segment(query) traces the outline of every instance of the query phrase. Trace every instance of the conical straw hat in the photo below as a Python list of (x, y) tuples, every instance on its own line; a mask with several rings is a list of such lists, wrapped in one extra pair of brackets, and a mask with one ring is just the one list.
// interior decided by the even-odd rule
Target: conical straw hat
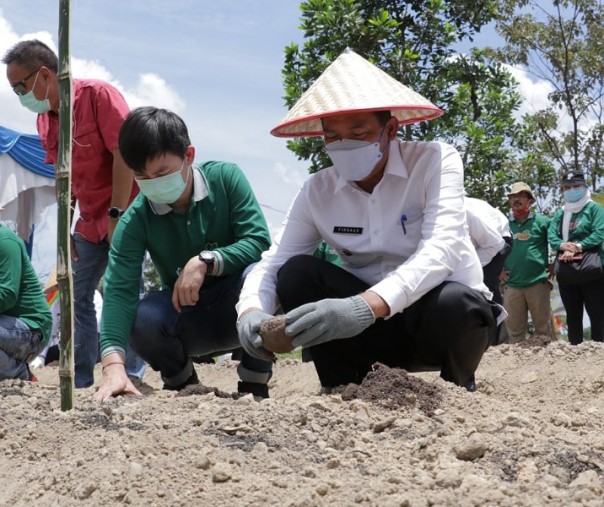
[(53, 267), (53, 268), (48, 277), (44, 286), (44, 293), (46, 293), (53, 289), (53, 288), (58, 287), (58, 285), (56, 273), (56, 267)]
[(319, 136), (323, 134), (321, 118), (344, 113), (379, 111), (390, 111), (399, 121), (400, 126), (439, 117), (444, 112), (425, 98), (399, 82), (377, 67), (348, 48), (328, 67), (300, 98), (276, 127), (271, 130), (271, 134), (278, 137)]

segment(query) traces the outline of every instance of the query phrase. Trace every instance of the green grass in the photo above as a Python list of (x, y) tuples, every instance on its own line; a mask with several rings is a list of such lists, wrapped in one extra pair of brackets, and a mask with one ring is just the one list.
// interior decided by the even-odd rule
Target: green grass
[(280, 354), (276, 354), (277, 358), (277, 360), (281, 360), (288, 359), (301, 361), (302, 359), (302, 351), (301, 347), (299, 347), (288, 353)]

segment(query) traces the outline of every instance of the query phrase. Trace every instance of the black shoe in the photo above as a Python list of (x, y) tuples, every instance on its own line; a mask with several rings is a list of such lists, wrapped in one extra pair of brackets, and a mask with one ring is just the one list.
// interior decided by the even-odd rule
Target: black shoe
[(267, 384), (256, 383), (243, 381), (239, 381), (237, 390), (239, 394), (246, 394), (251, 393), (255, 397), (259, 397), (264, 399), (269, 398), (269, 393)]
[(196, 372), (193, 367), (193, 371), (188, 379), (179, 385), (175, 386), (164, 384), (163, 387), (164, 390), (179, 391), (185, 388), (186, 386), (200, 383)]
[(464, 386), (467, 391), (470, 392), (475, 392), (476, 390), (476, 386), (475, 377), (473, 374), (468, 380)]

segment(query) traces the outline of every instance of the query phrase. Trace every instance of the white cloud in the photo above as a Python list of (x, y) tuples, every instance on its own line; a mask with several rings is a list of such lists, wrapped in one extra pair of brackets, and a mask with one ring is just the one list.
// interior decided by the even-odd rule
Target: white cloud
[[(164, 107), (180, 113), (185, 107), (185, 102), (174, 88), (167, 83), (165, 79), (154, 73), (141, 73), (135, 86), (131, 88), (122, 85), (104, 65), (97, 61), (83, 59), (72, 54), (72, 77), (96, 79), (107, 81), (116, 87), (123, 95), (131, 108), (152, 104), (159, 107)], [(35, 116), (21, 106), (11, 89), (6, 79), (0, 76), (0, 101), (3, 105), (2, 124), (13, 129), (30, 133), (35, 131)], [(57, 48), (52, 36), (48, 30), (17, 35), (0, 9), (0, 54), (4, 55), (14, 44), (22, 40), (36, 39), (41, 40), (57, 53)]]
[(185, 107), (185, 102), (173, 88), (159, 75), (152, 73), (144, 73), (139, 76), (139, 81), (135, 89), (123, 91), (125, 97), (131, 108), (147, 105), (152, 105), (169, 109), (177, 113), (183, 111)]
[(74, 57), (72, 57), (72, 77), (104, 80), (119, 88), (119, 84), (112, 75), (103, 65), (96, 61), (86, 60)]
[(289, 184), (293, 184), (297, 187), (301, 187), (305, 181), (308, 177), (308, 173), (303, 172), (300, 170), (289, 167), (280, 162), (277, 162), (274, 167), (273, 172), (279, 175), (284, 182)]
[(524, 99), (519, 112), (520, 115), (529, 114), (533, 114), (539, 111), (547, 108), (551, 104), (548, 98), (549, 94), (554, 91), (553, 85), (547, 81), (542, 79), (534, 80), (532, 76), (524, 69), (507, 65), (504, 65), (507, 69), (518, 82), (518, 90)]
[[(538, 79), (523, 68), (504, 65), (518, 82), (518, 91), (524, 99), (519, 110), (515, 115), (519, 118), (525, 114), (534, 114), (539, 111), (544, 110), (552, 105), (548, 95), (555, 91), (554, 86), (548, 81), (544, 79)], [(565, 132), (573, 130), (573, 123), (571, 117), (563, 110), (557, 110), (559, 118), (558, 132)], [(588, 129), (594, 126), (598, 122), (596, 117), (587, 115), (580, 119), (579, 126), (582, 129)]]

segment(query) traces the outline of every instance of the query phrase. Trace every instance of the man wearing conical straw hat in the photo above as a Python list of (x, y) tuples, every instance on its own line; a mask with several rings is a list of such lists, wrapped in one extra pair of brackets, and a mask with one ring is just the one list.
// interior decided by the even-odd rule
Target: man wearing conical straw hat
[[(291, 346), (309, 349), (322, 385), (328, 387), (349, 383), (360, 383), (376, 361), (411, 371), (440, 370), (441, 378), (474, 391), (474, 373), (487, 347), (493, 342), (500, 308), (490, 302), (491, 294), (483, 283), (480, 262), (468, 236), (463, 201), (463, 170), (461, 158), (453, 147), (439, 142), (405, 142), (397, 139), (398, 126), (439, 117), (441, 110), (349, 49), (336, 59), (298, 101), (271, 133), (278, 137), (321, 136), (333, 165), (311, 176), (294, 199), (277, 239), (246, 279), (237, 307), (239, 339), (249, 354), (266, 359), (270, 357), (260, 334), (260, 325), (281, 308), (285, 314), (285, 334), (292, 339)], [(341, 261), (341, 268), (311, 256), (321, 239), (333, 247)]]

